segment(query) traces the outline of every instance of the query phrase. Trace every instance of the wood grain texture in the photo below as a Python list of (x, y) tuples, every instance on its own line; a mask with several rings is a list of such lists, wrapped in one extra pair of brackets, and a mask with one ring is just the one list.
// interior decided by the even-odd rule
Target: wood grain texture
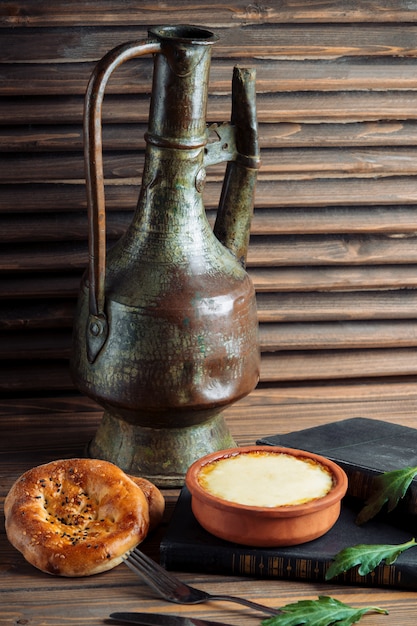
[[(64, 625), (94, 626), (105, 623), (111, 611), (126, 610), (176, 614), (220, 621), (231, 624), (259, 624), (261, 617), (248, 609), (218, 602), (188, 607), (168, 604), (158, 597), (123, 564), (107, 573), (88, 578), (65, 579), (41, 573), (28, 564), (6, 539), (3, 515), (0, 520), (0, 600), (2, 626), (29, 623), (41, 623), (47, 626)], [(351, 392), (346, 395), (346, 384), (332, 384), (326, 390), (321, 386), (290, 385), (274, 389), (260, 389), (227, 410), (227, 420), (234, 437), (240, 445), (252, 444), (259, 437), (292, 431), (360, 415), (370, 418), (392, 420), (406, 426), (416, 427), (415, 409), (416, 393), (414, 384), (392, 381), (382, 385), (360, 383), (347, 385)], [(36, 465), (56, 459), (82, 456), (101, 419), (101, 412), (91, 401), (73, 394), (54, 397), (29, 396), (25, 398), (0, 399), (0, 460), (1, 466), (0, 501), (1, 505), (13, 482), (25, 471)], [(383, 626), (390, 622), (398, 626), (409, 626), (415, 619), (415, 593), (395, 589), (357, 588), (338, 585), (266, 580), (182, 572), (180, 576), (184, 581), (211, 592), (241, 595), (276, 607), (306, 599), (316, 599), (318, 595), (329, 595), (356, 607), (375, 606), (385, 608), (390, 615), (368, 614), (364, 620), (371, 626)], [(164, 494), (167, 506), (162, 524), (142, 545), (142, 549), (155, 559), (159, 556), (159, 542), (167, 527), (179, 491), (165, 489)]]
[[(83, 155), (83, 95), (94, 64), (109, 48), (131, 39), (145, 39), (150, 24), (200, 23), (216, 31), (220, 38), (213, 50), (207, 122), (228, 121), (230, 113), (231, 72), (235, 62), (257, 68), (257, 98), (262, 156), (247, 267), (256, 288), (263, 360), (261, 383), (273, 390), (282, 382), (299, 384), (304, 380), (327, 386), (329, 381), (402, 378), (408, 381), (415, 372), (415, 319), (417, 276), (417, 161), (416, 157), (417, 125), (417, 9), (408, 2), (341, 1), (322, 3), (284, 1), (279, 3), (213, 2), (208, 6), (192, 1), (155, 3), (117, 0), (41, 2), (19, 0), (0, 4), (0, 295), (0, 394), (64, 392), (72, 388), (68, 367), (71, 329), (79, 283), (87, 263), (87, 224)], [(111, 246), (125, 231), (135, 207), (141, 183), (153, 63), (150, 58), (127, 63), (110, 79), (103, 109), (103, 131), (108, 241)], [(209, 167), (204, 197), (208, 219), (213, 225), (225, 167)]]
[(277, 23), (380, 23), (403, 22), (407, 23), (415, 21), (417, 10), (405, 0), (389, 0), (382, 5), (374, 0), (339, 0), (326, 4), (312, 4), (307, 0), (300, 2), (284, 0), (277, 7), (273, 4), (259, 3), (248, 4), (245, 0), (234, 0), (228, 3), (221, 0), (214, 0), (209, 6), (190, 0), (185, 0), (179, 4), (164, 2), (162, 6), (151, 2), (131, 1), (127, 4), (121, 0), (102, 0), (92, 3), (86, 3), (82, 0), (74, 0), (70, 6), (63, 0), (55, 1), (53, 7), (46, 5), (40, 5), (34, 0), (23, 0), (10, 3), (0, 12), (1, 24), (5, 26), (53, 26), (61, 25), (72, 26), (90, 24), (109, 25), (135, 25), (167, 23), (167, 17), (173, 23), (191, 23), (190, 16), (201, 16), (197, 23), (205, 23), (209, 27), (220, 26), (225, 23), (241, 25), (252, 23), (272, 22)]

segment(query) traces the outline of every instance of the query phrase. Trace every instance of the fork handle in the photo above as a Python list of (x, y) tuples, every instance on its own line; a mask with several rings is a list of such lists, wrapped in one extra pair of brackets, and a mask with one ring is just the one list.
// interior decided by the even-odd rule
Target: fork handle
[(243, 605), (261, 612), (266, 613), (273, 615), (277, 615), (282, 614), (282, 610), (272, 608), (245, 598), (238, 597), (226, 595), (220, 595), (210, 594), (209, 601), (214, 600), (221, 600), (228, 601)]

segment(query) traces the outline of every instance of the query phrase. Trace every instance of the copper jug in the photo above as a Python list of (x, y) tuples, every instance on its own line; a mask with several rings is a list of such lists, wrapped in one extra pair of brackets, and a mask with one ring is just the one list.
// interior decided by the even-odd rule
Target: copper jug
[[(221, 410), (251, 392), (258, 382), (260, 361), (255, 291), (245, 268), (259, 157), (255, 101), (255, 75), (253, 69), (233, 69), (231, 123), (208, 126), (205, 122), (211, 47), (218, 37), (206, 30), (192, 26), (168, 26), (149, 29), (148, 41), (124, 43), (101, 58), (92, 74), (85, 97), (84, 131), (89, 230), (89, 266), (82, 282), (74, 326), (71, 371), (77, 387), (104, 407), (103, 417), (89, 449), (89, 455), (114, 462), (126, 471), (146, 477), (160, 486), (181, 486), (187, 467), (197, 458), (209, 452), (235, 445)], [(106, 83), (114, 70), (127, 60), (149, 54), (155, 57), (144, 170), (138, 204), (130, 226), (116, 244), (106, 252), (104, 183), (102, 159), (101, 112)], [(228, 161), (214, 229), (209, 226), (202, 198), (206, 165)]]

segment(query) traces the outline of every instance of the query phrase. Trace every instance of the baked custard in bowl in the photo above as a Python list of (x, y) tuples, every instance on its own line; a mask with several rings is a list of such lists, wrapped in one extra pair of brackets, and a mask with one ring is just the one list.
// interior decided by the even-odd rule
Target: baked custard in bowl
[(288, 546), (303, 543), (320, 537), (334, 525), (340, 515), (341, 501), (347, 491), (347, 476), (340, 466), (323, 457), (309, 452), (282, 447), (264, 446), (246, 446), (212, 453), (194, 462), (186, 472), (186, 484), (191, 494), (192, 510), (200, 525), (213, 535), (232, 542), (259, 547)]

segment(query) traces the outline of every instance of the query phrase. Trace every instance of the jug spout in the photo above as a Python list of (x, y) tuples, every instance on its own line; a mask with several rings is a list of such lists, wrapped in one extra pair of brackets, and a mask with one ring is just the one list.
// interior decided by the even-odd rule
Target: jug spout
[(215, 224), (214, 232), (219, 241), (228, 248), (245, 268), (250, 235), (250, 229), (253, 212), (255, 188), (260, 161), (256, 107), (256, 69), (235, 67), (233, 75), (232, 90), (232, 110), (231, 123), (234, 130), (235, 147), (236, 153), (234, 160), (228, 162)]

